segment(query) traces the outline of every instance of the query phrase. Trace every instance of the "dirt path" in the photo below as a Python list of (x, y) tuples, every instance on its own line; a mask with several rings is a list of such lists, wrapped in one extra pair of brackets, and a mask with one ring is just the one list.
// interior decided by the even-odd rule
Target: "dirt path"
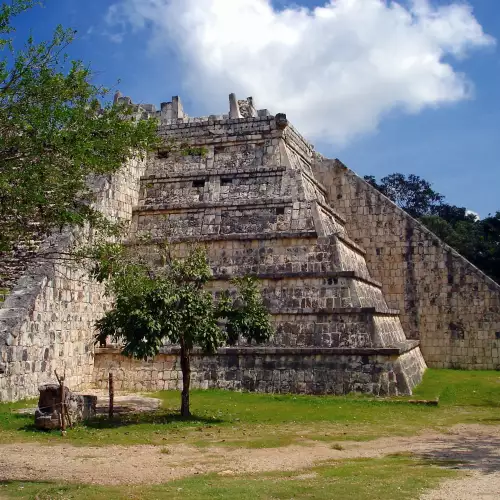
[(446, 481), (438, 488), (422, 496), (420, 500), (498, 500), (500, 497), (500, 475), (498, 472), (487, 475), (475, 472), (468, 475), (468, 477), (458, 480), (452, 480)]
[(336, 450), (326, 443), (308, 442), (301, 446), (292, 446), (269, 449), (196, 448), (177, 444), (168, 448), (168, 453), (162, 452), (162, 447), (144, 446), (75, 447), (68, 445), (47, 446), (23, 443), (0, 446), (0, 480), (52, 480), (113, 485), (121, 484), (162, 483), (175, 479), (201, 473), (216, 472), (222, 475), (280, 470), (301, 470), (324, 460), (369, 457), (380, 457), (394, 453), (410, 453), (437, 461), (447, 460), (464, 462), (451, 465), (472, 471), (470, 477), (444, 483), (441, 488), (422, 498), (426, 500), (500, 499), (500, 427), (460, 425), (447, 434), (427, 433), (407, 438), (397, 437), (384, 438), (368, 442), (342, 442), (343, 450)]
[(474, 426), (464, 426), (453, 427), (451, 438), (442, 450), (437, 447), (424, 453), (425, 457), (446, 460), (461, 460), (465, 462), (457, 468), (467, 470), (466, 476), (459, 479), (445, 481), (436, 489), (422, 496), (420, 500), (500, 500), (500, 430), (494, 427)]

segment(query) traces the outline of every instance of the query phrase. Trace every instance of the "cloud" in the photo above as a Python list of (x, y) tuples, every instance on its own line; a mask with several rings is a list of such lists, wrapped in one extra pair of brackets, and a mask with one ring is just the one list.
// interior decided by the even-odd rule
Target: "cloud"
[(467, 216), (473, 216), (476, 221), (480, 220), (481, 218), (479, 214), (479, 213), (476, 212), (471, 210), (466, 210), (466, 212), (465, 212)]
[(122, 0), (110, 8), (107, 19), (109, 24), (136, 32), (147, 28), (151, 50), (175, 47), (183, 64), (184, 83), (191, 99), (203, 106), (204, 112), (216, 113), (227, 108), (227, 94), (235, 91), (240, 98), (252, 95), (259, 107), (268, 107), (272, 113), (285, 112), (306, 137), (341, 144), (358, 135), (375, 130), (385, 115), (394, 110), (412, 113), (469, 98), (472, 94), (472, 83), (452, 66), (456, 61), (467, 56), (472, 50), (492, 46), (496, 41), (483, 32), (469, 5), (463, 2), (437, 6), (428, 0), (391, 2), (383, 0), (332, 0), (317, 8), (309, 9), (297, 5), (275, 9), (269, 0)]
[(104, 35), (108, 37), (113, 43), (120, 44), (123, 42), (125, 35), (122, 33), (106, 33), (105, 31)]

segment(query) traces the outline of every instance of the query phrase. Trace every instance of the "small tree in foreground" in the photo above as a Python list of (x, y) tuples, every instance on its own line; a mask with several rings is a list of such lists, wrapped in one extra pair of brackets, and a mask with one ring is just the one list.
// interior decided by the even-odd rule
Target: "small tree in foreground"
[(249, 341), (263, 342), (270, 338), (272, 331), (269, 314), (263, 303), (256, 280), (250, 276), (233, 279), (234, 293), (223, 292), (217, 299), (205, 286), (212, 276), (205, 251), (196, 247), (183, 259), (171, 259), (162, 267), (155, 267), (143, 261), (127, 258), (127, 248), (114, 244), (105, 244), (98, 251), (98, 263), (94, 269), (94, 276), (101, 281), (106, 281), (109, 291), (115, 298), (114, 306), (97, 324), (96, 341), (101, 342), (108, 336), (123, 343), (122, 354), (132, 357), (143, 359), (157, 355), (164, 342), (180, 345), (180, 357), (183, 380), (181, 403), (181, 416), (190, 417), (190, 404), (189, 397), (191, 366), (191, 355), (194, 347), (200, 347), (204, 353), (214, 353), (217, 348), (225, 344), (234, 344), (241, 336)]

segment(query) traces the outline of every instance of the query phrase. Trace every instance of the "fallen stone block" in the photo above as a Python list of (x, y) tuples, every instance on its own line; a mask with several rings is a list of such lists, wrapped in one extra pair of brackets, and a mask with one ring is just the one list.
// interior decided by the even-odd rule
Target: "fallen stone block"
[[(40, 395), (37, 408), (35, 412), (35, 427), (38, 429), (50, 430), (55, 429), (61, 429), (61, 386), (58, 384), (46, 384), (39, 387)], [(73, 425), (93, 417), (96, 413), (96, 409), (97, 397), (90, 395), (80, 395), (72, 392), (64, 385), (64, 405), (66, 417), (66, 427)]]

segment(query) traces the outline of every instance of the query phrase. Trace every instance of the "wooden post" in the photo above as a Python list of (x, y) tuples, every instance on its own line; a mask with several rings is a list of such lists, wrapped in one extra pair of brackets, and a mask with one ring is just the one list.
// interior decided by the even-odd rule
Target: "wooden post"
[(64, 388), (65, 372), (60, 378), (58, 375), (56, 370), (55, 374), (60, 386), (60, 412), (61, 434), (64, 436), (66, 433), (66, 419), (65, 412), (66, 414), (65, 407), (65, 393)]
[(113, 417), (114, 409), (114, 386), (113, 375), (110, 371), (109, 376), (109, 417), (110, 421)]

